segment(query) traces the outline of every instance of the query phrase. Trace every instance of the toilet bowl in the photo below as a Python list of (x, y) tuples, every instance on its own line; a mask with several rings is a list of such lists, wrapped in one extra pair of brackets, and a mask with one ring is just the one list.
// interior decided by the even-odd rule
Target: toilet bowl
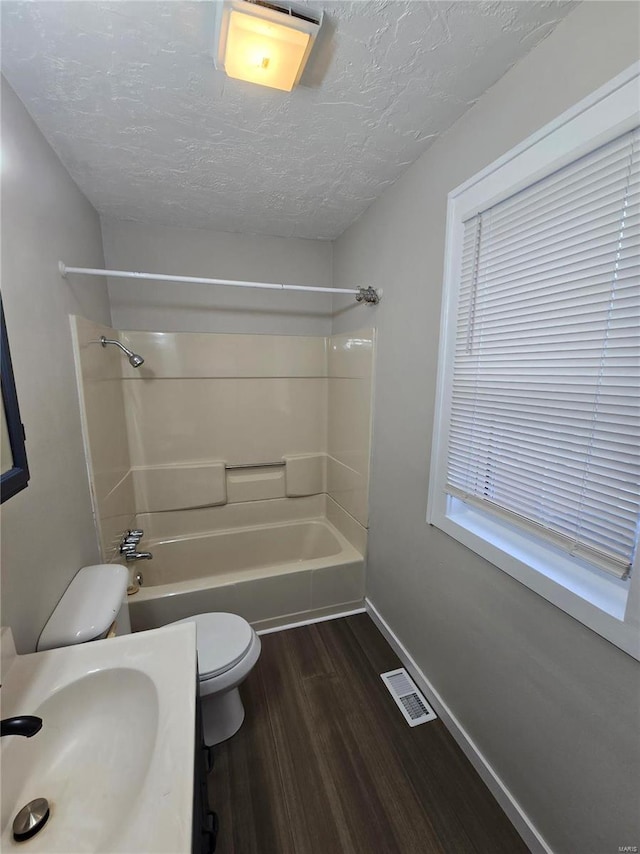
[(200, 614), (177, 621), (173, 624), (192, 622), (196, 625), (199, 680), (205, 743), (209, 746), (225, 741), (237, 732), (244, 720), (244, 709), (238, 688), (256, 663), (260, 654), (261, 646), (259, 637), (246, 620), (235, 614), (218, 612)]

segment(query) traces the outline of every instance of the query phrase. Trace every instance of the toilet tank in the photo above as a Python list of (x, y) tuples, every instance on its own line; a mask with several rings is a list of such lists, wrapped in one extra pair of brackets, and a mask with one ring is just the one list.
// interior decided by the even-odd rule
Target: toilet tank
[(68, 646), (104, 638), (112, 633), (125, 634), (131, 632), (126, 595), (129, 573), (125, 567), (119, 564), (102, 564), (84, 567), (79, 570), (69, 585), (42, 631), (36, 647), (38, 651)]

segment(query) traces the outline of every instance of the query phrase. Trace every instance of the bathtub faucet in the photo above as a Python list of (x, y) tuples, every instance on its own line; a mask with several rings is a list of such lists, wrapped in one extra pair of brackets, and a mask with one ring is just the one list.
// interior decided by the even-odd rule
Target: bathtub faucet
[(127, 562), (131, 562), (141, 560), (150, 560), (154, 556), (149, 552), (138, 552), (137, 549), (140, 541), (144, 534), (143, 529), (133, 529), (125, 532), (120, 543), (119, 551), (124, 557)]

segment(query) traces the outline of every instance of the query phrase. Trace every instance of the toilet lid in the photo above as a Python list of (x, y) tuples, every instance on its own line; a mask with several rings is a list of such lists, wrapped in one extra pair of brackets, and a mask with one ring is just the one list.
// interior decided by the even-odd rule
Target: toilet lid
[(252, 643), (253, 631), (248, 622), (238, 615), (218, 612), (201, 614), (177, 621), (179, 623), (194, 622), (196, 626), (198, 663), (200, 679), (211, 678), (228, 670), (244, 657)]

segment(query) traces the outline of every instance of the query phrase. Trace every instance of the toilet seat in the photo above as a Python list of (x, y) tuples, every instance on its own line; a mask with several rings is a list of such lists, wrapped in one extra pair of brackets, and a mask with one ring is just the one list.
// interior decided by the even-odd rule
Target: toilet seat
[(235, 734), (243, 723), (245, 713), (238, 687), (246, 678), (259, 659), (261, 648), (260, 638), (248, 622), (238, 615), (217, 612), (198, 614), (175, 622), (182, 623), (192, 622), (196, 624), (196, 641), (199, 671), (199, 695), (201, 699), (203, 727), (205, 743), (210, 746), (226, 740)]
[(195, 622), (196, 626), (198, 663), (200, 680), (211, 679), (229, 670), (242, 660), (251, 647), (254, 633), (249, 623), (240, 616), (228, 613), (215, 612), (200, 614), (177, 621), (177, 623)]

